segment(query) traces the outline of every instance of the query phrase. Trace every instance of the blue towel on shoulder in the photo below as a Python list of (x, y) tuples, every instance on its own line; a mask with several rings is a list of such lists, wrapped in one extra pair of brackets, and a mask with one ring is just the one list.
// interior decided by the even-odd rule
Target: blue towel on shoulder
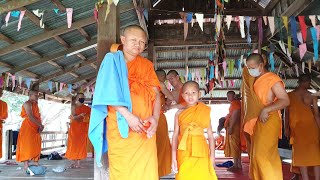
[[(106, 131), (106, 118), (108, 115), (108, 111), (107, 106), (123, 106), (128, 108), (131, 113), (132, 111), (132, 106), (128, 78), (128, 72), (125, 60), (122, 51), (118, 51), (114, 53), (107, 53), (103, 60), (101, 65), (97, 76), (94, 94), (90, 119), (89, 132), (89, 138), (92, 143), (94, 147), (97, 164), (100, 168), (102, 166), (101, 162), (101, 158), (103, 154), (107, 152), (108, 148), (107, 144)], [(129, 133), (129, 128), (128, 124), (126, 120), (121, 114), (117, 112), (117, 117), (118, 127), (121, 137), (127, 138)]]

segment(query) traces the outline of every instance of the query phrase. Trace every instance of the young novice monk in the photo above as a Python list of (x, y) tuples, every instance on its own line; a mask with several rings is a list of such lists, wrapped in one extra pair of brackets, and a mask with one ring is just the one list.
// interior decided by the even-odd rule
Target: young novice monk
[[(176, 113), (175, 118), (174, 130), (172, 146), (172, 168), (176, 175), (176, 180), (193, 180), (197, 179), (206, 180), (216, 180), (217, 178), (213, 167), (215, 159), (214, 139), (211, 125), (210, 114), (211, 109), (202, 102), (198, 102), (200, 93), (199, 90), (199, 85), (193, 81), (189, 81), (182, 86), (182, 96), (187, 105), (185, 109), (181, 109)], [(207, 129), (208, 138), (210, 150), (208, 147), (204, 133), (204, 129)]]

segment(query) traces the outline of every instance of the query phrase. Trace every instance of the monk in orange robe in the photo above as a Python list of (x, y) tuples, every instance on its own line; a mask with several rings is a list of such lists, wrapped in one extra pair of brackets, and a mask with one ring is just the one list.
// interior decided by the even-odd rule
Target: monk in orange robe
[[(203, 103), (199, 101), (200, 92), (198, 82), (190, 81), (183, 85), (182, 91), (183, 93), (183, 97), (187, 104), (186, 108), (178, 111), (175, 116), (175, 121), (172, 145), (172, 168), (175, 173), (176, 171), (176, 180), (192, 180), (196, 179), (207, 180), (216, 180), (217, 178), (214, 170), (215, 158), (214, 138), (211, 125), (210, 114), (211, 109)], [(207, 129), (209, 147), (207, 143), (204, 134), (204, 129)]]
[(255, 106), (251, 104), (249, 111), (251, 110), (253, 115), (255, 111), (260, 111), (260, 114), (252, 119), (247, 119), (244, 125), (244, 131), (251, 135), (250, 160), (250, 177), (254, 180), (283, 180), (281, 161), (278, 151), (278, 138), (281, 137), (281, 131), (282, 123), (279, 111), (289, 105), (290, 101), (284, 87), (284, 84), (278, 76), (268, 71), (264, 68), (264, 64), (262, 56), (256, 53), (253, 53), (247, 58), (246, 65), (251, 76), (255, 78), (253, 86), (254, 93), (248, 89), (246, 90), (251, 93), (251, 97), (258, 97), (252, 100), (256, 102)]
[[(133, 25), (125, 28), (121, 37), (121, 41), (123, 45), (123, 50), (124, 58), (127, 64), (129, 85), (132, 107), (132, 113), (125, 106), (108, 106), (107, 129), (108, 151), (110, 175), (110, 180), (159, 180), (158, 171), (156, 138), (155, 134), (157, 129), (161, 106), (160, 103), (160, 84), (155, 72), (151, 61), (140, 56), (140, 54), (145, 50), (145, 44), (147, 41), (145, 31), (139, 26)], [(125, 118), (128, 123), (130, 130), (127, 138), (122, 138), (119, 132), (116, 112), (120, 113)]]
[[(8, 116), (8, 108), (7, 103), (1, 100), (0, 101), (0, 160), (2, 157), (2, 129), (3, 125), (2, 125), (7, 118)], [(0, 89), (0, 98), (1, 98), (3, 94), (3, 90), (1, 87)]]
[(68, 132), (68, 144), (66, 154), (66, 158), (70, 160), (75, 161), (71, 164), (70, 168), (81, 168), (80, 164), (80, 160), (85, 159), (87, 156), (88, 133), (88, 126), (91, 109), (87, 106), (83, 104), (85, 99), (83, 93), (78, 93), (72, 104), (71, 110), (71, 114), (69, 118), (71, 119), (70, 126), (70, 128)]
[(218, 136), (215, 139), (215, 149), (218, 150), (224, 150), (225, 148), (225, 138), (221, 133), (221, 132), (224, 127), (225, 122), (226, 118), (224, 117), (223, 117), (219, 119), (219, 123), (217, 128), (217, 132)]
[(173, 104), (172, 101), (167, 101), (167, 105), (168, 103), (169, 105), (168, 109), (172, 109), (176, 108), (181, 109), (185, 107), (186, 105), (186, 103), (182, 96), (182, 89), (183, 83), (182, 83), (179, 75), (177, 71), (175, 70), (170, 70), (167, 74), (167, 79), (169, 82), (173, 87), (174, 88), (171, 93), (173, 94), (175, 101)]
[(300, 168), (301, 175), (303, 180), (308, 180), (308, 166), (309, 168), (313, 167), (314, 174), (316, 180), (320, 180), (320, 120), (318, 107), (317, 103), (318, 101), (316, 96), (312, 96), (308, 90), (311, 84), (311, 79), (309, 75), (304, 74), (299, 77), (299, 86), (293, 91), (288, 94), (290, 99), (290, 105), (286, 108), (285, 115), (285, 133), (288, 138), (290, 137), (290, 144), (292, 144), (292, 168), (296, 167)]
[(240, 116), (241, 102), (235, 98), (236, 95), (234, 91), (229, 91), (227, 94), (228, 101), (232, 103), (231, 104), (229, 109), (229, 113), (226, 117), (226, 120), (224, 126), (226, 130), (226, 137), (225, 148), (224, 152), (226, 157), (232, 157), (234, 161), (233, 166), (229, 168), (228, 167), (228, 171), (234, 171), (238, 170), (242, 168), (241, 161), (241, 152), (240, 131), (240, 127), (241, 123)]
[(172, 100), (174, 100), (173, 96), (170, 91), (166, 88), (164, 83), (166, 79), (166, 75), (165, 71), (161, 70), (157, 70), (156, 73), (157, 77), (160, 82), (161, 91), (160, 95), (161, 101), (161, 106), (160, 117), (158, 122), (158, 126), (156, 134), (157, 151), (158, 163), (158, 171), (159, 177), (164, 176), (171, 173), (171, 161), (172, 163), (171, 154), (171, 146), (168, 131), (168, 127), (166, 117), (164, 114), (164, 109), (166, 98), (165, 100), (165, 95)]
[(41, 121), (41, 117), (37, 101), (38, 101), (38, 91), (31, 90), (29, 93), (29, 100), (24, 103), (22, 107), (21, 116), (24, 120), (23, 121), (19, 132), (17, 145), (16, 156), (16, 162), (24, 162), (24, 170), (28, 169), (29, 165), (29, 161), (34, 161), (35, 166), (40, 164), (38, 162), (40, 158), (41, 148), (41, 138), (40, 134), (44, 128)]

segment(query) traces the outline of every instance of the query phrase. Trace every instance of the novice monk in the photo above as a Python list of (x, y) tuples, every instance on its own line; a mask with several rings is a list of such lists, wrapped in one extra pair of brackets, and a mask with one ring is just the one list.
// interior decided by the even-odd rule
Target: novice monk
[[(215, 154), (214, 141), (210, 117), (210, 113), (211, 109), (203, 103), (199, 101), (200, 92), (199, 89), (199, 85), (193, 81), (189, 81), (182, 86), (182, 96), (186, 102), (187, 105), (185, 109), (180, 110), (176, 113), (175, 118), (174, 131), (172, 143), (172, 168), (174, 172), (177, 172), (176, 176), (176, 180), (193, 180), (197, 179), (202, 180), (216, 180), (217, 178), (213, 167), (215, 163)], [(204, 129), (207, 129), (209, 148), (204, 134)]]
[(219, 119), (219, 124), (217, 128), (217, 131), (218, 137), (215, 138), (215, 149), (218, 150), (224, 150), (225, 148), (225, 142), (224, 137), (221, 133), (222, 129), (224, 128), (225, 118), (226, 117), (223, 117)]
[(87, 143), (88, 137), (88, 120), (90, 115), (91, 109), (87, 106), (83, 104), (85, 99), (83, 93), (78, 93), (71, 106), (71, 114), (69, 118), (71, 119), (70, 126), (70, 128), (68, 132), (68, 144), (66, 154), (66, 158), (75, 161), (71, 164), (70, 168), (81, 168), (80, 164), (80, 160), (85, 159), (87, 156), (87, 147), (88, 141)]
[(290, 102), (283, 83), (279, 77), (265, 69), (263, 59), (261, 55), (256, 53), (253, 53), (247, 58), (246, 63), (247, 68), (250, 75), (256, 79), (253, 86), (254, 92), (251, 91), (251, 97), (256, 97), (256, 104), (248, 109), (248, 111), (253, 111), (260, 110), (260, 115), (252, 119), (247, 119), (244, 125), (244, 131), (251, 135), (250, 162), (250, 177), (254, 180), (283, 180), (281, 161), (278, 151), (278, 138), (281, 137), (281, 120), (279, 111), (289, 105)]
[(24, 119), (21, 126), (18, 137), (16, 156), (16, 162), (24, 162), (24, 170), (28, 169), (29, 165), (29, 161), (34, 161), (34, 164), (38, 166), (39, 164), (38, 162), (40, 158), (41, 148), (41, 138), (40, 134), (44, 128), (41, 121), (41, 117), (38, 105), (38, 91), (32, 90), (29, 93), (29, 100), (24, 103), (22, 107), (21, 116)]
[(226, 133), (226, 137), (225, 148), (224, 152), (226, 157), (232, 157), (234, 161), (232, 166), (227, 170), (230, 171), (236, 171), (242, 168), (241, 161), (241, 152), (240, 131), (240, 123), (241, 125), (240, 117), (241, 103), (240, 101), (235, 99), (236, 95), (234, 91), (229, 91), (227, 94), (228, 101), (231, 102), (229, 110), (229, 114), (227, 115), (225, 123)]
[(174, 101), (173, 97), (170, 91), (167, 90), (164, 84), (164, 82), (166, 79), (166, 73), (162, 70), (157, 70), (156, 73), (158, 78), (160, 82), (161, 90), (160, 97), (161, 95), (161, 106), (160, 117), (158, 122), (158, 126), (156, 134), (157, 153), (158, 161), (158, 171), (159, 177), (164, 176), (171, 173), (171, 161), (172, 163), (171, 154), (171, 146), (168, 131), (168, 127), (166, 117), (164, 114), (164, 111), (163, 107), (165, 104), (165, 95), (169, 98)]
[[(0, 101), (0, 160), (2, 157), (2, 129), (3, 125), (2, 125), (7, 118), (8, 116), (8, 108), (7, 103), (1, 100)], [(0, 89), (0, 98), (1, 98), (3, 94), (3, 90), (1, 87)]]
[(293, 91), (288, 94), (290, 99), (290, 105), (286, 108), (285, 115), (285, 121), (286, 119), (285, 128), (286, 132), (285, 133), (287, 137), (290, 137), (290, 144), (292, 144), (292, 167), (299, 167), (303, 180), (308, 180), (308, 167), (313, 167), (315, 178), (316, 180), (320, 180), (320, 120), (318, 107), (317, 103), (318, 101), (316, 96), (312, 96), (308, 89), (310, 88), (311, 80), (310, 76), (304, 74), (299, 77), (299, 86)]
[[(148, 60), (139, 55), (144, 51), (147, 40), (146, 34), (140, 26), (132, 25), (125, 28), (120, 39), (123, 45), (123, 51), (118, 51), (114, 53), (107, 53), (102, 63), (97, 77), (96, 86), (93, 99), (92, 110), (90, 122), (89, 135), (91, 141), (94, 146), (96, 159), (100, 167), (101, 153), (105, 153), (108, 147), (108, 152), (110, 175), (110, 180), (159, 180), (158, 173), (157, 153), (156, 138), (155, 134), (157, 129), (160, 112), (160, 83), (153, 68), (153, 64)], [(103, 135), (105, 128), (107, 141)]]

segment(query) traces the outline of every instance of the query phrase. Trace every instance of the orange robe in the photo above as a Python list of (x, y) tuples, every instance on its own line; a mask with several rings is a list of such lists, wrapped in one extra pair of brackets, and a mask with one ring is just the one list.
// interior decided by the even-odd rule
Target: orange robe
[[(172, 161), (171, 146), (168, 131), (168, 127), (166, 117), (164, 114), (163, 108), (161, 111), (156, 134), (157, 153), (158, 161), (158, 171), (159, 177), (164, 176), (171, 173), (171, 163)], [(161, 105), (163, 106), (165, 103), (165, 98), (162, 92), (161, 95)]]
[(215, 148), (219, 150), (224, 150), (225, 148), (225, 144), (224, 146), (225, 143), (224, 136), (221, 135), (215, 139)]
[(290, 92), (289, 94), (290, 102), (290, 106), (288, 107), (289, 113), (290, 137), (290, 144), (292, 144), (292, 167), (299, 166), (297, 167), (306, 166), (320, 166), (320, 131), (315, 120), (311, 107), (305, 105), (295, 94), (295, 92)]
[(7, 119), (8, 115), (8, 108), (7, 103), (1, 100), (0, 101), (0, 121), (1, 119), (0, 124), (0, 158), (2, 158), (2, 128), (3, 128), (2, 124), (2, 120), (5, 121), (3, 120)]
[(177, 156), (178, 172), (176, 175), (176, 180), (193, 180), (197, 179), (202, 180), (216, 180), (217, 178), (214, 170), (213, 165), (210, 159), (209, 148), (206, 139), (204, 135), (204, 129), (208, 128), (210, 124), (210, 113), (211, 109), (203, 103), (199, 102), (198, 104), (183, 111), (178, 117), (179, 133), (178, 139), (179, 143), (178, 147)]
[[(255, 119), (255, 124), (253, 127), (253, 133), (251, 136), (250, 163), (250, 175), (253, 180), (283, 180), (282, 167), (280, 158), (278, 150), (278, 139), (281, 134), (282, 121), (281, 120), (280, 114), (277, 110), (273, 112), (269, 113), (269, 118), (267, 122), (263, 123), (259, 120)], [(255, 81), (254, 86), (254, 92), (258, 97), (260, 101), (264, 106), (268, 106), (267, 102), (267, 98), (268, 94), (271, 90), (274, 85), (279, 82), (283, 83), (281, 79), (276, 75), (274, 73), (268, 72)], [(276, 99), (273, 100), (276, 101)]]
[[(21, 162), (31, 160), (36, 162), (40, 159), (41, 147), (41, 138), (39, 130), (39, 126), (38, 126), (29, 119), (23, 106), (22, 105), (21, 117), (24, 118), (19, 132), (17, 145), (16, 156), (16, 160), (17, 162)], [(41, 117), (39, 109), (38, 104), (37, 102), (30, 102), (32, 106), (31, 107), (33, 115), (38, 122), (41, 122)]]
[(236, 121), (233, 127), (233, 132), (230, 136), (228, 133), (227, 127), (228, 127), (230, 122), (229, 122), (232, 115), (236, 110), (240, 110), (241, 108), (241, 102), (238, 100), (233, 100), (231, 103), (229, 110), (229, 114), (227, 115), (225, 123), (226, 133), (226, 139), (224, 153), (226, 157), (241, 158), (240, 130), (240, 124), (241, 126), (240, 118), (237, 123)]
[[(116, 112), (114, 108), (108, 105), (107, 129), (108, 151), (110, 174), (110, 180), (158, 180), (158, 167), (157, 156), (156, 135), (151, 138), (147, 138), (146, 133), (135, 133), (130, 128), (128, 138), (122, 138), (119, 132), (117, 123)], [(137, 58), (127, 63), (129, 82), (129, 86), (132, 104), (132, 113), (140, 118), (144, 120), (153, 115), (153, 110), (156, 94), (152, 87), (158, 87), (160, 91), (160, 84), (154, 70), (153, 65), (150, 61), (140, 56), (137, 57)]]
[(78, 160), (85, 159), (87, 156), (88, 133), (88, 121), (90, 114), (91, 110), (89, 106), (84, 105), (80, 105), (82, 106), (76, 107), (75, 111), (76, 115), (78, 115), (82, 113), (86, 114), (82, 121), (71, 120), (69, 132), (68, 130), (68, 142), (66, 154), (66, 158), (70, 160)]

